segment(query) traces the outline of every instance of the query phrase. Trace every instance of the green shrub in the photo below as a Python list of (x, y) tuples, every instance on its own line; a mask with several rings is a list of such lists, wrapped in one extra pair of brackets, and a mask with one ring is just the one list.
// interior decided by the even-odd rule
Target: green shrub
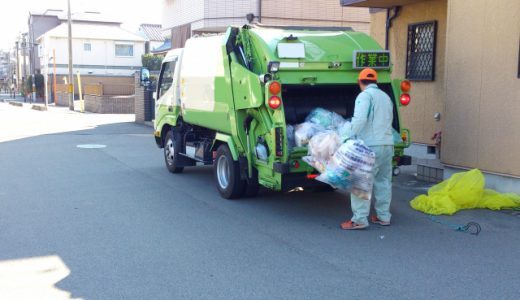
[(160, 70), (161, 65), (163, 57), (164, 56), (157, 56), (150, 54), (146, 54), (142, 55), (142, 66), (147, 69), (151, 71), (156, 71)]

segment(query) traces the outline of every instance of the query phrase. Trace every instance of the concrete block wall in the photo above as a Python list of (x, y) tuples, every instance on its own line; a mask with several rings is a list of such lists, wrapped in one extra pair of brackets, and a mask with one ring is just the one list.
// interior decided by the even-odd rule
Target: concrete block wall
[(68, 93), (64, 92), (58, 92), (57, 90), (56, 95), (56, 105), (59, 106), (69, 106)]
[(110, 114), (133, 114), (135, 109), (134, 110), (135, 101), (133, 95), (121, 96), (103, 96), (85, 95), (85, 110), (91, 112), (95, 113)]

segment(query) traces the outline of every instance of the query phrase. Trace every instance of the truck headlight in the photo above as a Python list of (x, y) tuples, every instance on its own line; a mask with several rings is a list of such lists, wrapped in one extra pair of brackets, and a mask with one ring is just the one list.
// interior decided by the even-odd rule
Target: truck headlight
[(271, 73), (275, 73), (279, 71), (280, 63), (281, 62), (275, 61), (270, 61), (268, 64), (268, 72)]

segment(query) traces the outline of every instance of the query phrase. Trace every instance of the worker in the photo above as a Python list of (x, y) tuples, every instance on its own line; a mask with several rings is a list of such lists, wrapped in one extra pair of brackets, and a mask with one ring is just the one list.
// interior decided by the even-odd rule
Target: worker
[[(365, 68), (359, 73), (358, 82), (361, 92), (356, 99), (355, 104), (354, 113), (351, 124), (352, 128), (350, 138), (362, 140), (376, 155), (376, 160), (374, 168), (374, 180), (373, 193), (375, 197), (375, 201), (374, 205), (376, 214), (370, 217), (372, 223), (386, 226), (390, 225), (391, 214), (390, 211), (390, 206), (392, 195), (392, 161), (394, 153), (394, 145), (392, 129), (393, 117), (393, 105), (389, 96), (378, 87), (377, 82), (377, 72), (369, 68)], [(351, 206), (353, 215), (351, 219), (341, 224), (341, 228), (347, 230), (363, 229), (369, 226), (368, 220), (371, 202), (360, 198), (351, 193)]]
[(14, 98), (16, 98), (15, 88), (16, 88), (14, 83), (11, 83), (10, 88), (10, 96)]

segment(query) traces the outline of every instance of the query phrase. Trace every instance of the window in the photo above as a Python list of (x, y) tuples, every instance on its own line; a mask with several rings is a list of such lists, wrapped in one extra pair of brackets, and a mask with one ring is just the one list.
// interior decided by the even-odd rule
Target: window
[(173, 77), (175, 69), (176, 61), (171, 61), (173, 62), (167, 62), (162, 65), (161, 72), (159, 80), (159, 85), (158, 98), (162, 97), (171, 87), (173, 83)]
[(116, 44), (115, 47), (115, 56), (133, 56), (133, 45), (131, 44)]
[(436, 33), (437, 21), (431, 21), (429, 22), (410, 24), (408, 28), (407, 61), (406, 66), (406, 78), (412, 80), (416, 80), (433, 81), (435, 76), (435, 64), (436, 42)]
[(91, 44), (89, 43), (84, 43), (84, 51), (89, 52), (91, 51)]

